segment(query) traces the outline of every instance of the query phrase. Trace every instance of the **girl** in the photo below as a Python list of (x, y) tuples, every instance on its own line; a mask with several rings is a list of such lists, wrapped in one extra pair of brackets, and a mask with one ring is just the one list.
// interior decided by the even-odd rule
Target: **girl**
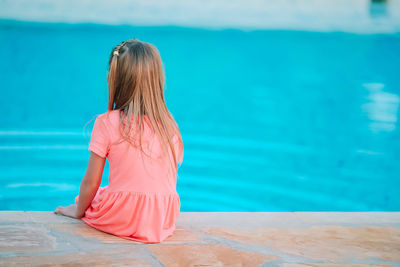
[[(183, 142), (178, 126), (166, 106), (164, 95), (164, 78), (163, 65), (158, 51), (152, 44), (135, 39), (131, 39), (123, 42), (112, 49), (108, 64), (107, 78), (109, 91), (108, 111), (97, 116), (93, 128), (89, 145), (90, 155), (87, 170), (81, 184), (79, 195), (75, 197), (75, 204), (65, 207), (59, 206), (54, 213), (80, 219), (96, 229), (127, 239), (145, 243), (160, 243), (174, 233), (176, 220), (180, 211), (180, 199), (176, 190), (177, 170), (183, 159)], [(109, 186), (100, 187), (103, 170), (107, 157), (110, 165)]]

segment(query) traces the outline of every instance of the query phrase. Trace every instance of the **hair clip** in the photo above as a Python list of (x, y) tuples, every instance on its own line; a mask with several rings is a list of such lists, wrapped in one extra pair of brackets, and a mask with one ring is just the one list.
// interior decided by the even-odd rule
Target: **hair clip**
[(118, 56), (119, 55), (119, 51), (117, 50), (116, 49), (113, 53), (113, 55)]

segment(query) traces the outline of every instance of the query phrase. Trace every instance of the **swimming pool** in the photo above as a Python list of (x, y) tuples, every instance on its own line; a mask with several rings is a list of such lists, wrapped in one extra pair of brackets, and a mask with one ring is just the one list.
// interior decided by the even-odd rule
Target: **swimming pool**
[[(10, 20), (0, 20), (0, 72), (1, 84), (0, 155), (1, 160), (0, 187), (0, 210), (53, 210), (59, 205), (71, 204), (84, 174), (89, 154), (87, 148), (93, 121), (83, 130), (84, 124), (106, 110), (107, 102), (106, 71), (108, 56), (114, 44), (133, 37), (153, 43), (159, 48), (166, 70), (166, 103), (181, 129), (185, 148), (184, 160), (179, 172), (177, 189), (181, 199), (181, 211), (400, 211), (400, 134), (399, 127), (400, 77), (399, 73), (400, 51), (400, 34), (359, 34), (339, 32), (316, 32), (281, 30), (242, 31), (238, 30), (212, 30), (178, 27), (143, 27), (21, 22)], [(108, 165), (101, 185), (107, 185)]]

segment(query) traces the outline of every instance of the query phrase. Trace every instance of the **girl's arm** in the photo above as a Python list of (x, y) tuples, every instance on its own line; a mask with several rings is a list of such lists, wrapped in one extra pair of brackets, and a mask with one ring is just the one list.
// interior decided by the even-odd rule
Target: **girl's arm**
[(106, 158), (103, 158), (91, 151), (90, 155), (87, 169), (83, 179), (81, 183), (79, 195), (78, 202), (76, 210), (76, 218), (80, 218), (84, 216), (86, 210), (90, 205), (101, 183), (103, 171), (104, 169)]
[(59, 206), (53, 213), (59, 214), (70, 217), (79, 219), (83, 217), (87, 208), (88, 208), (96, 194), (101, 182), (104, 167), (106, 158), (103, 158), (93, 152), (91, 152), (87, 169), (83, 179), (81, 183), (79, 196), (78, 201), (78, 205), (74, 204), (65, 207)]

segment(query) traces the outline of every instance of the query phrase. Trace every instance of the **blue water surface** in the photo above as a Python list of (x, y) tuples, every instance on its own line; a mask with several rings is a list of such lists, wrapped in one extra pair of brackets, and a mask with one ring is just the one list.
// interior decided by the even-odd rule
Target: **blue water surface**
[[(177, 190), (181, 199), (181, 211), (400, 211), (400, 128), (399, 121), (400, 85), (400, 34), (355, 34), (339, 32), (315, 32), (280, 30), (241, 31), (232, 29), (212, 30), (166, 26), (155, 27), (111, 26), (92, 24), (73, 24), (39, 23), (8, 20), (0, 20), (0, 112), (0, 210), (53, 210), (59, 205), (68, 205), (79, 192), (80, 183), (85, 171), (90, 153), (87, 149), (95, 116), (106, 111), (108, 95), (106, 79), (108, 57), (113, 46), (124, 40), (134, 37), (154, 44), (160, 51), (166, 74), (166, 99), (168, 107), (180, 127), (185, 147), (184, 159), (179, 171)], [(109, 169), (107, 163), (101, 187), (107, 185)]]

